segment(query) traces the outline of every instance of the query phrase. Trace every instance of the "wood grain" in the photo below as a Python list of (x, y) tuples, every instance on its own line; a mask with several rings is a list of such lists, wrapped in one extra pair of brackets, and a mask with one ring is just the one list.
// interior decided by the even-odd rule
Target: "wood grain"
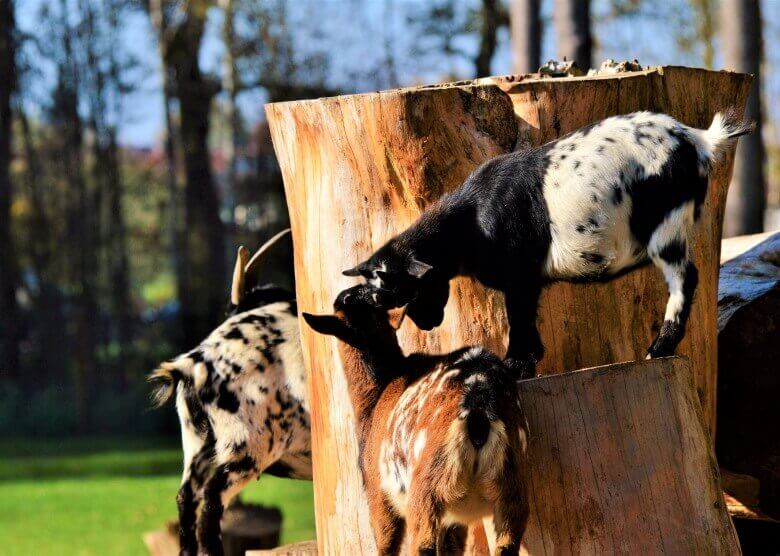
[(529, 424), (531, 515), (522, 553), (539, 554), (739, 554), (739, 544), (723, 499), (716, 460), (702, 417), (701, 407), (693, 388), (689, 361), (678, 357), (612, 365), (521, 382), (518, 390)]
[[(515, 142), (539, 144), (609, 115), (647, 108), (667, 112), (688, 124), (707, 128), (715, 111), (732, 105), (743, 108), (750, 80), (742, 74), (664, 67), (642, 72), (595, 78), (538, 79), (529, 77), (500, 77), (456, 84), (266, 105), (274, 145), (284, 178), (293, 236), (297, 295), (301, 311), (328, 312), (337, 293), (356, 282), (341, 275), (341, 271), (354, 265), (413, 222), (430, 202), (459, 185), (481, 162), (512, 149)], [(667, 296), (662, 276), (655, 268), (643, 268), (607, 284), (589, 285), (554, 284), (544, 292), (540, 308), (540, 328), (547, 352), (540, 368), (546, 374), (626, 360), (641, 359), (661, 321)], [(353, 417), (334, 340), (317, 335), (302, 324), (301, 335), (312, 407), (313, 467), (318, 542), (321, 553), (371, 553), (374, 549), (357, 462)], [(691, 357), (698, 392), (703, 402), (706, 422), (714, 429), (716, 362), (716, 298), (719, 241), (724, 203), (732, 159), (730, 154), (715, 172), (694, 245), (694, 257), (701, 276), (686, 337), (677, 352)], [(418, 331), (408, 319), (398, 334), (406, 351), (446, 352), (468, 344), (481, 344), (503, 355), (506, 347), (506, 322), (503, 296), (465, 278), (451, 282), (451, 294), (442, 325), (429, 333)]]

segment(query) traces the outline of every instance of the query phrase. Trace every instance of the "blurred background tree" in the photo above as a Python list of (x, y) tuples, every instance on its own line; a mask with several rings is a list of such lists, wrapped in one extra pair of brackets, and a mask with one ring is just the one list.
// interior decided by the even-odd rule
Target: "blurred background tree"
[[(780, 77), (776, 69), (777, 49), (761, 47), (780, 39), (780, 14), (757, 3), (722, 0), (674, 0), (662, 3), (639, 0), (433, 0), (421, 4), (412, 0), (335, 1), (323, 4), (310, 0), (0, 0), (0, 406), (0, 432), (7, 434), (171, 433), (176, 427), (169, 413), (146, 411), (144, 374), (157, 362), (193, 345), (221, 320), (226, 300), (227, 266), (239, 243), (252, 248), (288, 224), (282, 184), (263, 114), (263, 103), (532, 70), (551, 57), (576, 59), (583, 70), (605, 58), (638, 59), (645, 64), (684, 64), (762, 73), (751, 98), (749, 113), (764, 124), (763, 131), (742, 142), (729, 203), (726, 233), (744, 233), (778, 225), (778, 126)], [(266, 278), (293, 288), (290, 248), (276, 251)]]

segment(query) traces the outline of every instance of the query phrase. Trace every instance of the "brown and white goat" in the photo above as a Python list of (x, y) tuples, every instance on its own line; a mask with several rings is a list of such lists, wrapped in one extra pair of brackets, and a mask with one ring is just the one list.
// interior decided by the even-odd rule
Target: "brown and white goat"
[(222, 554), (220, 519), (229, 501), (251, 481), (263, 473), (311, 480), (310, 423), (299, 337), (296, 305), (292, 294), (279, 288), (258, 285), (258, 262), (263, 253), (281, 234), (277, 234), (247, 263), (247, 250), (240, 248), (233, 281), (229, 317), (195, 348), (161, 365), (149, 378), (156, 386), (156, 400), (159, 406), (174, 396), (181, 426), (184, 466), (181, 485), (178, 495), (180, 549), (182, 554)]
[(407, 528), (413, 554), (457, 553), (463, 550), (467, 525), (492, 513), (497, 536), (496, 554), (517, 554), (529, 513), (525, 477), (527, 431), (513, 378), (499, 358), (481, 347), (467, 347), (445, 355), (402, 354), (388, 311), (376, 308), (377, 297), (381, 292), (366, 284), (343, 291), (334, 303), (334, 315), (302, 315), (315, 331), (339, 338), (351, 400), (356, 414), (362, 474), (369, 501), (371, 521), (380, 554), (398, 554)]

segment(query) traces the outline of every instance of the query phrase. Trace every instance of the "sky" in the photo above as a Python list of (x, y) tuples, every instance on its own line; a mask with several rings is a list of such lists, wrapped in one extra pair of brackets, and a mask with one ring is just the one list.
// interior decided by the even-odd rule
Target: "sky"
[[(345, 83), (355, 84), (358, 92), (364, 90), (368, 80), (353, 77), (354, 72), (379, 65), (390, 47), (396, 62), (397, 85), (439, 81), (444, 74), (469, 76), (473, 66), (469, 60), (453, 56), (420, 56), (414, 50), (429, 43), (429, 38), (420, 35), (418, 26), (409, 21), (424, 2), (412, 0), (363, 0), (364, 9), (356, 9), (361, 0), (301, 0), (290, 4), (290, 19), (308, 27), (293, 37), (300, 51), (323, 49), (331, 55), (328, 76), (331, 86), (343, 88)], [(160, 64), (155, 37), (148, 18), (140, 11), (123, 20), (121, 43), (142, 62), (138, 90), (124, 98), (119, 138), (123, 146), (148, 147), (159, 144), (163, 131), (163, 107), (160, 76)], [(594, 0), (592, 9), (597, 45), (594, 62), (607, 58), (626, 59), (636, 58), (644, 65), (669, 64), (699, 65), (700, 57), (695, 53), (680, 53), (673, 35), (673, 26), (684, 22), (652, 17), (619, 22), (604, 20), (609, 8), (609, 0)], [(203, 69), (217, 72), (223, 51), (220, 39), (221, 13), (215, 9), (209, 13), (206, 33), (199, 55)], [(780, 43), (780, 0), (763, 0), (764, 39), (767, 46)], [(44, 0), (17, 0), (17, 22), (22, 31), (39, 34), (37, 16)], [(261, 90), (239, 96), (239, 107), (248, 122), (253, 123), (263, 118), (262, 106), (265, 98)], [(544, 24), (542, 61), (555, 57), (555, 45), (552, 30), (552, 0), (542, 0), (542, 17)], [(508, 31), (504, 28), (499, 37), (499, 46), (491, 65), (494, 75), (512, 73)], [(771, 71), (765, 78), (767, 107), (772, 114), (780, 114), (780, 71)], [(766, 47), (769, 68), (778, 67), (778, 49)], [(477, 49), (477, 41), (467, 36), (458, 45), (470, 53)], [(717, 40), (715, 67), (722, 68)], [(462, 9), (476, 4), (477, 0), (463, 0)]]

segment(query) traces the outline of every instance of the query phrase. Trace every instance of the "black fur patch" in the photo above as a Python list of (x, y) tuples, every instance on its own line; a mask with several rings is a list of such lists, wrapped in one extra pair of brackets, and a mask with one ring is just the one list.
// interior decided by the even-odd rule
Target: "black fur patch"
[(596, 253), (586, 252), (581, 252), (580, 257), (590, 262), (596, 264), (601, 264), (604, 260), (604, 256), (600, 254)]
[(219, 387), (219, 392), (217, 400), (217, 407), (231, 413), (236, 413), (240, 407), (240, 403), (237, 396), (233, 392), (228, 389), (228, 381), (222, 381)]
[(694, 146), (686, 140), (680, 140), (679, 144), (671, 153), (659, 174), (641, 178), (641, 169), (637, 167), (638, 177), (630, 191), (633, 207), (629, 222), (632, 233), (640, 243), (646, 245), (650, 237), (669, 212), (687, 202), (693, 200), (696, 206), (700, 206), (706, 196), (708, 179), (699, 175), (698, 166), (698, 155)]
[(179, 518), (179, 542), (181, 549), (181, 553), (194, 555), (197, 554), (197, 543), (195, 531), (196, 513), (196, 505), (193, 490), (189, 480), (182, 484), (177, 495), (177, 502)]
[(272, 464), (264, 469), (263, 473), (283, 478), (289, 478), (294, 476), (294, 471), (292, 467), (280, 461), (277, 461)]
[(687, 258), (686, 245), (684, 242), (677, 240), (669, 243), (661, 248), (658, 255), (661, 259), (670, 264), (675, 264), (680, 262)]
[(238, 327), (234, 327), (228, 332), (224, 335), (224, 339), (231, 340), (242, 340), (245, 344), (248, 340), (247, 339)]
[(621, 185), (614, 185), (612, 192), (612, 203), (616, 206), (620, 205), (623, 200), (623, 191)]

